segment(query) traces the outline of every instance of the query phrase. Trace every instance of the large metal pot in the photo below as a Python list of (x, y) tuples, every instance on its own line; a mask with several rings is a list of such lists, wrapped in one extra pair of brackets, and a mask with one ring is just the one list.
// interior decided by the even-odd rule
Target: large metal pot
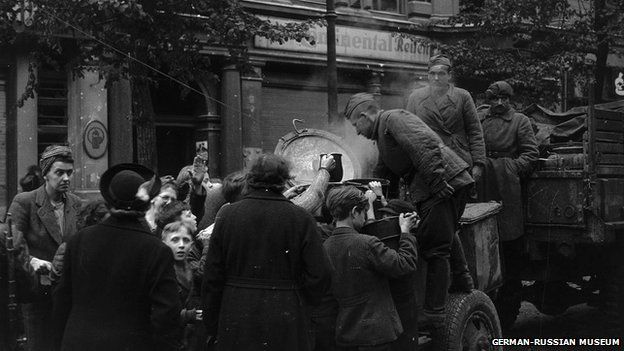
[(276, 146), (274, 153), (286, 157), (292, 164), (292, 175), (294, 176), (293, 183), (297, 185), (302, 184), (311, 183), (317, 172), (319, 164), (319, 154), (325, 154), (337, 153), (342, 154), (342, 161), (343, 175), (341, 180), (346, 179), (359, 178), (362, 173), (361, 165), (355, 154), (343, 139), (332, 133), (321, 130), (308, 128), (299, 130), (294, 123), (300, 120), (294, 120), (293, 125), (295, 130), (281, 138)]

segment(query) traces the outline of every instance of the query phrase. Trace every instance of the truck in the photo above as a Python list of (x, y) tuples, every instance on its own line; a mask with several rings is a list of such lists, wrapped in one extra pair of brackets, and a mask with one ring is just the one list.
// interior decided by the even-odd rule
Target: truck
[(530, 301), (542, 313), (553, 315), (562, 313), (570, 306), (584, 302), (601, 308), (609, 315), (612, 325), (608, 332), (621, 335), (624, 322), (624, 100), (611, 103), (575, 108), (564, 113), (554, 113), (535, 105), (524, 111), (538, 124), (538, 140), (541, 132), (540, 159), (534, 171), (524, 184), (523, 202), (525, 207), (525, 231), (522, 255), (523, 264), (520, 276), (514, 280), (506, 279), (494, 298), (502, 326), (506, 328), (512, 325), (518, 314), (521, 301)]

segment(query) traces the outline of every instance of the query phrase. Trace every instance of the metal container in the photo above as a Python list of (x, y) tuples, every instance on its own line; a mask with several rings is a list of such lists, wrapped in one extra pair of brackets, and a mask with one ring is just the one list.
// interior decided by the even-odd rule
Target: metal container
[(476, 288), (484, 292), (488, 292), (501, 286), (503, 281), (499, 248), (499, 236), (497, 219), (497, 215), (503, 206), (497, 202), (488, 202), (486, 203), (470, 203), (466, 205), (466, 208), (460, 220), (460, 236), (465, 253), (470, 272), (474, 279)]
[(308, 128), (300, 130), (295, 127), (295, 131), (286, 135), (279, 140), (274, 152), (275, 154), (282, 155), (292, 163), (293, 184), (302, 184), (311, 183), (317, 173), (319, 164), (319, 155), (337, 153), (342, 154), (342, 159), (343, 179), (359, 178), (362, 172), (361, 165), (355, 154), (343, 139), (329, 132), (321, 130)]
[(399, 246), (399, 242), (401, 231), (398, 220), (399, 216), (394, 216), (371, 222), (365, 225), (361, 230), (362, 233), (370, 235), (375, 236), (381, 240), (389, 247), (395, 250), (397, 250)]

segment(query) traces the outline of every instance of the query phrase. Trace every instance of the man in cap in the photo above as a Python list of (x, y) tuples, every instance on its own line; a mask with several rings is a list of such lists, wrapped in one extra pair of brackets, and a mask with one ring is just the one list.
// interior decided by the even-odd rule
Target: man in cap
[(451, 62), (449, 58), (443, 55), (437, 55), (430, 58), (428, 76), (429, 85), (415, 90), (409, 96), (406, 109), (419, 117), (438, 134), (445, 144), (471, 166), (471, 172), (476, 181), (480, 177), (485, 160), (485, 150), (482, 129), (477, 114), (476, 108), (470, 93), (463, 89), (454, 86), (451, 82)]
[(524, 234), (523, 225), (523, 211), (521, 191), (522, 178), (528, 176), (531, 171), (533, 163), (538, 160), (538, 152), (536, 139), (529, 118), (513, 109), (510, 103), (510, 99), (513, 95), (513, 88), (506, 81), (497, 81), (489, 86), (486, 92), (486, 98), (490, 104), (479, 109), (479, 116), (483, 127), (487, 158), (485, 165), (483, 178), (477, 182), (478, 201), (502, 200), (503, 208), (498, 217), (499, 230), (503, 253), (505, 260), (505, 277), (515, 282), (517, 288), (521, 281), (517, 275), (521, 264), (519, 255), (522, 251), (522, 243), (520, 237)]
[(416, 204), (422, 221), (419, 227), (422, 254), (427, 263), (427, 281), (425, 303), (425, 315), (435, 326), (443, 322), (450, 274), (449, 258), (454, 234), (458, 227), (458, 221), (463, 211), (469, 189), (474, 182), (468, 171), (470, 165), (449, 148), (431, 128), (417, 116), (404, 110), (381, 111), (372, 94), (358, 93), (351, 97), (345, 109), (345, 116), (362, 136), (376, 141), (379, 152), (379, 163), (396, 175), (404, 178), (410, 189), (411, 200)]
[(181, 310), (172, 254), (170, 249), (157, 237), (152, 234), (144, 219), (144, 214), (150, 205), (150, 200), (160, 191), (160, 181), (154, 172), (138, 164), (120, 164), (112, 167), (103, 174), (100, 181), (100, 191), (110, 210), (110, 216), (101, 223), (83, 229), (67, 242), (63, 275), (54, 292), (54, 313), (55, 345), (63, 350), (146, 350), (177, 350), (180, 330), (178, 326)]
[[(485, 150), (481, 125), (478, 118), (476, 108), (470, 93), (463, 89), (454, 86), (451, 82), (452, 64), (450, 59), (444, 55), (435, 55), (429, 60), (428, 69), (428, 79), (429, 85), (415, 90), (409, 96), (406, 109), (421, 118), (444, 142), (449, 147), (469, 165), (471, 176), (477, 181), (481, 176), (485, 161)], [(467, 292), (474, 287), (467, 265), (461, 265), (466, 260), (459, 258), (465, 256), (457, 234), (452, 245), (451, 264), (453, 275), (453, 281), (451, 290), (458, 290)]]
[(77, 216), (80, 210), (81, 204), (80, 198), (69, 192), (74, 169), (74, 162), (70, 147), (59, 145), (53, 145), (46, 148), (42, 154), (39, 163), (45, 183), (40, 187), (32, 191), (17, 194), (10, 205), (9, 210), (17, 229), (23, 233), (29, 254), (28, 262), (32, 271), (36, 273), (31, 282), (31, 296), (21, 296), (20, 300), (29, 302), (22, 305), (27, 342), (27, 350), (48, 350), (52, 341), (50, 330), (52, 306), (50, 292), (50, 282), (47, 278), (51, 267), (51, 262), (60, 244), (75, 234), (77, 230)]

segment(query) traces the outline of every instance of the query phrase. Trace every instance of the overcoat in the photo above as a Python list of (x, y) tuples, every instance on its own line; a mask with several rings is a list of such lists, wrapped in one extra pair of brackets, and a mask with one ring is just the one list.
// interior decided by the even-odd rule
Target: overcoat
[(218, 213), (210, 243), (204, 271), (203, 295), (205, 304), (203, 314), (208, 335), (217, 335), (217, 350), (310, 350), (312, 340), (309, 305), (318, 304), (330, 284), (329, 266), (314, 219), (306, 211), (292, 203), (279, 193), (265, 189), (256, 189), (241, 200), (223, 207)]
[(359, 233), (352, 228), (340, 227), (335, 229), (330, 237), (323, 244), (328, 254), (332, 268), (332, 292), (339, 305), (338, 315), (336, 323), (336, 341), (339, 346), (370, 346), (393, 342), (402, 333), (403, 329), (390, 292), (388, 278), (395, 278), (415, 271), (417, 262), (416, 239), (412, 234), (401, 234), (398, 251), (392, 250), (376, 237)]
[(112, 216), (101, 223), (83, 229), (67, 242), (63, 275), (53, 294), (53, 318), (56, 328), (57, 342), (62, 341), (60, 350), (92, 350), (96, 351), (139, 350), (172, 350), (176, 348), (180, 337), (179, 321), (181, 308), (174, 268), (174, 262), (171, 250), (151, 233), (145, 222), (137, 218), (121, 218)]
[(466, 90), (451, 85), (447, 93), (437, 103), (431, 95), (431, 87), (425, 87), (414, 90), (409, 96), (406, 109), (419, 117), (436, 132), (451, 149), (471, 166), (485, 163), (485, 152), (482, 129), (477, 114), (476, 108), (471, 96)]
[(538, 151), (534, 133), (529, 118), (513, 109), (502, 115), (491, 114), (489, 108), (480, 110), (480, 117), (483, 127), (486, 146), (487, 158), (482, 179), (477, 184), (478, 201), (498, 200), (503, 202), (503, 208), (499, 216), (499, 231), (501, 240), (506, 241), (516, 239), (524, 234), (523, 226), (524, 222), (522, 200), (521, 178), (529, 174), (533, 164), (538, 158)]
[[(65, 242), (75, 234), (81, 225), (81, 221), (78, 217), (81, 209), (81, 198), (69, 192), (65, 193), (64, 226), (61, 232), (53, 207), (45, 190), (45, 184), (39, 188), (29, 192), (23, 192), (16, 195), (11, 204), (8, 211), (12, 216), (13, 222), (18, 230), (23, 234), (25, 245), (29, 256), (26, 263), (33, 257), (52, 262), (56, 252), (60, 245)], [(49, 286), (39, 285), (39, 279), (31, 269), (27, 282), (20, 282), (20, 286), (29, 287), (18, 297), (21, 302), (44, 301), (50, 302)]]
[(29, 192), (25, 192), (17, 194), (10, 206), (8, 213), (11, 213), (14, 223), (19, 231), (23, 233), (29, 252), (31, 256), (51, 262), (59, 245), (75, 234), (79, 225), (78, 215), (81, 207), (81, 201), (79, 197), (68, 192), (65, 194), (64, 227), (62, 231), (58, 224), (52, 205), (45, 190), (45, 184), (37, 189)]
[(382, 112), (374, 123), (373, 128), (373, 139), (377, 141), (379, 153), (378, 169), (381, 165), (388, 168), (392, 173), (405, 178), (411, 181), (410, 186), (411, 197), (414, 202), (421, 202), (433, 198), (435, 194), (443, 188), (445, 181), (456, 189), (466, 186), (474, 182), (468, 173), (468, 164), (447, 146), (443, 142), (437, 134), (422, 120), (417, 116), (405, 110), (392, 110)]

